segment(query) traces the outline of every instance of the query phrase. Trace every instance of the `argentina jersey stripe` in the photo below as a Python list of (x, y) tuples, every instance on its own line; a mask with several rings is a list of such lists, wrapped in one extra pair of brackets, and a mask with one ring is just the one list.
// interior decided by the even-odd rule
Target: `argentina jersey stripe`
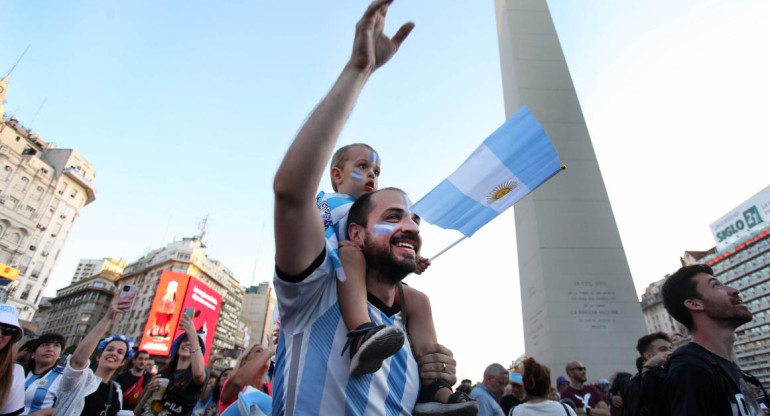
[(286, 367), (286, 347), (285, 336), (281, 331), (279, 334), (279, 339), (276, 351), (276, 357), (273, 384), (272, 414), (277, 416), (284, 414), (285, 409), (284, 405), (285, 401), (285, 378), (284, 374)]
[(318, 414), (325, 389), (325, 383), (332, 346), (338, 326), (341, 320), (341, 311), (336, 303), (325, 312), (312, 326), (309, 332), (308, 345), (303, 347), (305, 353), (302, 365), (302, 371), (297, 402), (298, 407), (307, 410), (307, 414)]

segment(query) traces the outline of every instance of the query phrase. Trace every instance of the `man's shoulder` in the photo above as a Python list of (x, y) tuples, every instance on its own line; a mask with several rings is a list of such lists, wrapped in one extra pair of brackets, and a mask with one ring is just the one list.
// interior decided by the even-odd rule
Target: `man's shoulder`
[(483, 396), (485, 393), (482, 388), (480, 383), (472, 389), (470, 395), (469, 393), (469, 397), (476, 399)]
[(713, 373), (713, 365), (716, 361), (706, 349), (694, 343), (690, 343), (677, 349), (670, 357), (668, 367), (666, 372), (667, 376), (676, 375), (690, 371), (694, 371), (699, 374), (708, 373)]

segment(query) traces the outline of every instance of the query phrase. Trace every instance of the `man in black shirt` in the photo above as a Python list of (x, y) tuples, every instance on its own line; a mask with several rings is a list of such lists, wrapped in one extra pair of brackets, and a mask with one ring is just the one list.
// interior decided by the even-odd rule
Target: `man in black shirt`
[(743, 377), (739, 368), (732, 360), (735, 329), (753, 318), (752, 313), (743, 302), (737, 289), (725, 285), (713, 276), (713, 270), (707, 265), (699, 264), (681, 268), (667, 279), (662, 290), (664, 306), (670, 315), (686, 326), (692, 334), (692, 342), (678, 349), (671, 355), (663, 384), (663, 401), (670, 415), (715, 415), (757, 416), (764, 415)]
[(622, 401), (618, 402), (613, 397), (612, 406), (622, 406), (624, 409), (624, 416), (637, 416), (641, 413), (639, 407), (640, 403), (641, 377), (647, 372), (649, 367), (660, 367), (664, 366), (672, 353), (671, 340), (669, 336), (661, 331), (643, 336), (638, 339), (636, 348), (640, 355), (637, 361), (638, 373), (632, 377), (627, 385), (621, 392)]
[(133, 410), (152, 376), (153, 375), (145, 370), (149, 356), (148, 351), (140, 350), (135, 355), (130, 364), (132, 368), (120, 374), (116, 377), (115, 381), (120, 384), (123, 394), (123, 410)]

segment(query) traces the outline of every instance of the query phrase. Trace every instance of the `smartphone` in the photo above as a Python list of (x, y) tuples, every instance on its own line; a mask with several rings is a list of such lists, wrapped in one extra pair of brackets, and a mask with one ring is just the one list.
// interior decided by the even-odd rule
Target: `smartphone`
[(242, 353), (242, 350), (237, 348), (233, 348), (229, 349), (224, 349), (222, 350), (222, 354), (224, 357), (236, 359), (239, 358)]
[(126, 308), (122, 310), (125, 312), (129, 311), (133, 306), (137, 293), (137, 287), (134, 285), (127, 284), (122, 286), (118, 295), (120, 300), (130, 300), (130, 305)]
[(194, 317), (195, 309), (191, 307), (187, 307), (189, 308), (185, 308), (183, 314), (191, 319)]

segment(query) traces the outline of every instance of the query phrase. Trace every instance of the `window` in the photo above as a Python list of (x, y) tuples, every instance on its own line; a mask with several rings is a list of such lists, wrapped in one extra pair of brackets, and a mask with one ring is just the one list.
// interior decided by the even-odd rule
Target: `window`
[(28, 218), (33, 218), (35, 215), (36, 210), (31, 206), (27, 205), (25, 209), (27, 214), (30, 217)]
[(23, 191), (24, 191), (28, 188), (30, 180), (26, 177), (22, 177), (20, 181), (20, 182), (17, 183), (17, 188)]
[(17, 206), (19, 202), (19, 200), (12, 196), (11, 195), (8, 199), (8, 201), (7, 205), (9, 205), (11, 209), (16, 209)]

